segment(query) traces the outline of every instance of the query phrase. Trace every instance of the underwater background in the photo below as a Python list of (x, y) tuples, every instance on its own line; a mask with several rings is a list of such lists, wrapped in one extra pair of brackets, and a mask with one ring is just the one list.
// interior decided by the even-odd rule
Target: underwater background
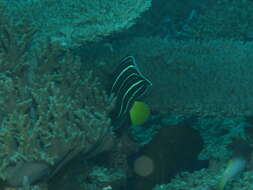
[(253, 0), (0, 0), (0, 190), (249, 190), (253, 189), (253, 86)]

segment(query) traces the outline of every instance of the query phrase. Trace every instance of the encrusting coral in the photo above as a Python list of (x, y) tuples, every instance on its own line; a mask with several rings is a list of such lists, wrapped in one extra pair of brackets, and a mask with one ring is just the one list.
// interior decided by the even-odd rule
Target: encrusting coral
[(178, 175), (173, 179), (172, 179), (170, 183), (167, 184), (157, 185), (152, 189), (155, 190), (214, 190), (216, 185), (217, 185), (219, 177), (220, 174), (215, 171), (213, 171), (209, 169), (201, 169), (203, 170), (196, 171), (192, 173), (187, 172), (183, 172)]
[(241, 172), (233, 178), (229, 180), (225, 187), (226, 188), (220, 188), (218, 185), (222, 178), (225, 171), (226, 165), (225, 163), (220, 163), (216, 164), (213, 164), (216, 166), (212, 167), (192, 172), (193, 173), (187, 172), (183, 172), (179, 174), (174, 178), (167, 184), (156, 185), (153, 189), (154, 190), (217, 190), (223, 189), (240, 190), (238, 189), (247, 190), (252, 189), (252, 180), (253, 182), (252, 173), (252, 169), (247, 170)]

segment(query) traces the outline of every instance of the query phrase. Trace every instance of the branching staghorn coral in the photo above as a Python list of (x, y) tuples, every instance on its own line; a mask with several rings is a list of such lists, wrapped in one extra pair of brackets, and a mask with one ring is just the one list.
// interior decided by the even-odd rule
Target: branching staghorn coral
[[(1, 70), (0, 77), (0, 150), (0, 178), (5, 181), (11, 186), (21, 186), (25, 176), (28, 177), (29, 183), (33, 183), (42, 177), (54, 175), (65, 163), (74, 157), (79, 153), (83, 153), (86, 159), (95, 155), (110, 147), (110, 143), (113, 139), (113, 135), (109, 113), (114, 106), (115, 98), (106, 94), (103, 87), (92, 72), (82, 70), (80, 61), (65, 49), (59, 47), (48, 41), (33, 51), (13, 51), (13, 49), (23, 50), (24, 44), (31, 42), (34, 35), (28, 34), (29, 38), (22, 38), (24, 43), (17, 41), (16, 35), (21, 34), (14, 28), (10, 26), (8, 35), (2, 27), (0, 31), (0, 36), (9, 35), (9, 40), (3, 41), (7, 38), (2, 37), (2, 43), (0, 47), (0, 66)], [(31, 56), (28, 54), (37, 52), (36, 56)], [(14, 46), (8, 44), (15, 44)], [(17, 55), (15, 59), (12, 58)]]
[[(105, 139), (111, 138), (112, 132), (110, 126), (110, 120), (107, 115), (110, 110), (112, 101), (111, 97), (102, 96), (106, 94), (96, 94), (95, 88), (88, 89), (84, 88), (87, 100), (93, 100), (101, 103), (101, 107), (97, 109), (96, 105), (82, 105), (82, 96), (75, 97), (78, 99), (73, 99), (65, 93), (53, 82), (50, 82), (43, 87), (38, 89), (30, 89), (32, 96), (27, 95), (27, 100), (22, 101), (23, 96), (19, 97), (22, 94), (23, 86), (17, 86), (18, 90), (15, 89), (15, 85), (13, 79), (1, 79), (1, 93), (8, 101), (2, 99), (2, 108), (13, 108), (2, 110), (2, 116), (0, 133), (1, 137), (1, 150), (6, 150), (1, 152), (1, 168), (0, 172), (3, 179), (11, 174), (5, 173), (12, 165), (20, 162), (43, 161), (53, 166), (56, 163), (64, 157), (70, 152), (68, 160), (80, 152), (88, 153), (89, 157), (103, 150), (103, 145), (101, 146)], [(99, 111), (103, 108), (104, 111)], [(93, 97), (94, 94), (98, 96)], [(6, 104), (10, 102), (13, 104)]]

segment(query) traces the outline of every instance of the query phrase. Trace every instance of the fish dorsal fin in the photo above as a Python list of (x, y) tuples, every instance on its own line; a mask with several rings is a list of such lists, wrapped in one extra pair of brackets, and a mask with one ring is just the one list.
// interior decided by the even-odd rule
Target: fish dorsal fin
[(139, 74), (137, 68), (136, 61), (135, 63), (135, 58), (132, 56), (128, 56), (124, 58), (120, 61), (120, 63), (117, 67), (113, 74), (113, 83), (111, 88), (111, 92), (114, 93), (116, 92), (118, 87), (119, 89), (123, 84), (121, 83), (124, 83), (125, 79), (129, 74), (134, 73)]
[(133, 56), (128, 56), (124, 58), (123, 58), (113, 74), (113, 83), (111, 89), (111, 93), (115, 94), (117, 98), (116, 109), (115, 111), (118, 118), (124, 115), (130, 108), (132, 104), (135, 100), (143, 95), (152, 84), (140, 71), (136, 64), (135, 59)]

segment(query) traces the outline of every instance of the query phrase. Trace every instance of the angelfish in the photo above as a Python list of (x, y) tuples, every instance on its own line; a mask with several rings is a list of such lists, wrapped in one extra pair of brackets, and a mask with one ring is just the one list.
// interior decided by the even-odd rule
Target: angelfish
[(117, 67), (113, 74), (113, 81), (111, 89), (111, 93), (115, 94), (117, 98), (116, 104), (115, 115), (117, 119), (122, 117), (128, 113), (128, 112), (135, 101), (136, 100), (143, 96), (147, 91), (147, 90), (152, 84), (140, 71), (133, 56), (128, 56), (124, 58), (123, 58), (120, 63)]

